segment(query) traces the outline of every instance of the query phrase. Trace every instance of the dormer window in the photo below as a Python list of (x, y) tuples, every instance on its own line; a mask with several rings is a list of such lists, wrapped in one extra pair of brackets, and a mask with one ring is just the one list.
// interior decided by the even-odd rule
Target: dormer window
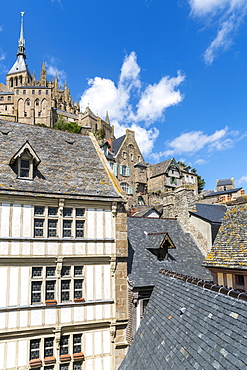
[(167, 232), (151, 233), (144, 232), (146, 235), (146, 242), (147, 244), (146, 249), (149, 249), (152, 254), (156, 256), (159, 261), (170, 258), (169, 257), (168, 249), (175, 249), (176, 247)]
[(20, 149), (12, 158), (10, 162), (10, 165), (17, 165), (16, 171), (17, 173), (17, 178), (21, 179), (25, 179), (32, 180), (34, 177), (34, 169), (35, 165), (37, 167), (40, 162), (39, 158), (31, 146), (28, 141), (20, 148)]
[(21, 178), (26, 178), (33, 179), (33, 159), (28, 151), (25, 151), (22, 156), (18, 158), (18, 177)]

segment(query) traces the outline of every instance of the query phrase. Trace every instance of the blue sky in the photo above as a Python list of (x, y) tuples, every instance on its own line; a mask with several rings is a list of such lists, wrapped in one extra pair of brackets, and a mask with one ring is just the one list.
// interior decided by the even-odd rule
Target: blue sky
[(215, 180), (234, 177), (236, 186), (247, 187), (247, 168), (245, 164), (247, 141), (246, 117), (247, 109), (247, 50), (246, 46), (247, 36), (246, 20), (247, 0), (92, 0), (88, 1), (62, 0), (12, 0), (1, 4), (0, 23), (0, 82), (5, 83), (5, 75), (15, 61), (20, 24), (20, 11), (24, 11), (27, 61), (31, 73), (35, 71), (39, 78), (42, 60), (46, 62), (49, 78), (53, 78), (57, 72), (61, 83), (67, 82), (74, 100), (79, 101), (83, 110), (89, 104), (90, 108), (104, 118), (107, 110), (117, 136), (124, 134), (126, 128), (136, 129), (136, 138), (148, 162), (154, 163), (173, 157), (195, 167), (205, 180), (207, 189), (215, 189)]

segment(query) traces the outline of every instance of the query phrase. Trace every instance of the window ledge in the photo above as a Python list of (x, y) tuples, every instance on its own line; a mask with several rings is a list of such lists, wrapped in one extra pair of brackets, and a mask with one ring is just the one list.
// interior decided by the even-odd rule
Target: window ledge
[(29, 365), (31, 368), (38, 367), (42, 366), (42, 360), (38, 358), (39, 359), (34, 359), (29, 361)]
[(53, 305), (57, 305), (57, 301), (54, 299), (52, 300), (45, 300), (45, 305), (49, 306)]
[(62, 362), (66, 362), (71, 361), (71, 355), (67, 354), (65, 355), (60, 355), (60, 361)]
[(51, 364), (56, 362), (56, 358), (53, 356), (48, 356), (50, 357), (45, 357), (44, 359), (44, 363), (47, 364)]
[(73, 359), (76, 360), (84, 360), (84, 354), (82, 353), (74, 353), (73, 355)]
[(115, 239), (113, 238), (97, 238), (99, 239), (93, 238), (62, 238), (58, 237), (54, 238), (34, 237), (0, 237), (0, 241), (9, 241), (7, 240), (14, 241), (48, 241), (52, 242), (56, 241), (58, 242), (62, 241), (81, 242), (92, 242), (96, 243), (101, 242), (115, 242)]
[(85, 302), (85, 299), (83, 298), (75, 298), (74, 301), (76, 303)]

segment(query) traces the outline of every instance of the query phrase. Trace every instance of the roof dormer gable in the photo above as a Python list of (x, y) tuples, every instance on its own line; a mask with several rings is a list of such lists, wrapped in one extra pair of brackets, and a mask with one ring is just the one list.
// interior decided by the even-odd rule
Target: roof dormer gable
[(12, 166), (16, 164), (17, 164), (17, 178), (24, 179), (29, 179), (29, 180), (34, 178), (34, 166), (38, 167), (38, 165), (41, 161), (40, 159), (28, 141), (26, 141), (23, 145), (10, 160), (10, 165)]

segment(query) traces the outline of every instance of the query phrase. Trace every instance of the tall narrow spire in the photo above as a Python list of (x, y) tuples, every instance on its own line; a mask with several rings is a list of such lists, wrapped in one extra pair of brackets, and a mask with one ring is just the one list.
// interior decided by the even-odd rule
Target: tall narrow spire
[(18, 43), (18, 49), (17, 56), (22, 55), (26, 60), (25, 47), (24, 30), (24, 11), (22, 11), (21, 14), (21, 22), (20, 37)]

